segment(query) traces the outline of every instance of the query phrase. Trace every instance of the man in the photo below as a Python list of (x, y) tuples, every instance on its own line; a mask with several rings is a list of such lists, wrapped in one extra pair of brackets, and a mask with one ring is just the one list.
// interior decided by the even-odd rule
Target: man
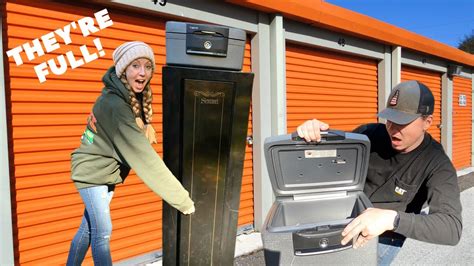
[[(439, 143), (426, 132), (433, 122), (434, 98), (428, 87), (418, 81), (406, 81), (394, 87), (388, 99), (386, 108), (377, 115), (387, 120), (386, 124), (368, 124), (359, 126), (354, 132), (367, 135), (371, 142), (369, 165), (364, 192), (374, 205), (353, 220), (343, 231), (342, 245), (348, 242), (357, 235), (357, 240), (352, 244), (354, 248), (361, 247), (371, 239), (379, 235), (378, 256), (378, 265), (389, 265), (400, 249), (406, 237), (437, 244), (455, 245), (459, 242), (462, 230), (460, 194), (455, 169)], [(329, 129), (328, 124), (313, 119), (305, 122), (297, 128), (298, 135), (308, 141), (321, 141), (320, 131)], [(425, 201), (429, 207), (429, 214), (420, 213)]]

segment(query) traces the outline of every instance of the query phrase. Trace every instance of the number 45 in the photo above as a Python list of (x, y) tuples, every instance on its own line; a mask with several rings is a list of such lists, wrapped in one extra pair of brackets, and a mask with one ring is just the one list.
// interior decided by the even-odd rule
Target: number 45
[(152, 0), (152, 2), (156, 5), (158, 2), (161, 6), (165, 6), (167, 2), (167, 0), (158, 0), (160, 1), (156, 0)]

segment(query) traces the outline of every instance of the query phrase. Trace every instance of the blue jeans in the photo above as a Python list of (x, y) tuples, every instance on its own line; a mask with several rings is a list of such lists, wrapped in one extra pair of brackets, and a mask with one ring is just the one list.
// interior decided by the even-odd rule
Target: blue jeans
[(66, 265), (81, 265), (89, 247), (91, 245), (94, 265), (112, 265), (110, 249), (110, 239), (112, 226), (109, 206), (114, 192), (114, 186), (101, 185), (82, 189), (79, 189), (79, 193), (85, 205), (84, 213), (81, 224), (71, 243)]
[(387, 266), (391, 264), (391, 263), (399, 252), (404, 243), (404, 240), (398, 239), (394, 239), (386, 237), (379, 237), (379, 241), (377, 249), (377, 264), (380, 266)]

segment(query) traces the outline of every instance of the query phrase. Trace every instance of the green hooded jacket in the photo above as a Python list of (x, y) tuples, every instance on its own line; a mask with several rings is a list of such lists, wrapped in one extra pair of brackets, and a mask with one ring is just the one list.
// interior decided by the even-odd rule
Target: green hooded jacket
[(190, 209), (194, 205), (188, 193), (170, 171), (151, 145), (136, 123), (130, 102), (128, 91), (115, 73), (115, 67), (111, 67), (101, 79), (105, 86), (101, 95), (94, 104), (92, 112), (89, 117), (85, 132), (82, 136), (80, 147), (71, 154), (71, 177), (78, 189), (101, 185), (110, 185), (123, 183), (132, 168), (147, 186), (172, 206), (182, 212)]

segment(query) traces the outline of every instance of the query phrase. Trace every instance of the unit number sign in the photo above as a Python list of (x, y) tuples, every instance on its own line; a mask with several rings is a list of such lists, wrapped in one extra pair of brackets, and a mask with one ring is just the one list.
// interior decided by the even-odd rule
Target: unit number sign
[(459, 106), (467, 106), (467, 99), (466, 95), (462, 94), (460, 94), (458, 98), (458, 102)]

